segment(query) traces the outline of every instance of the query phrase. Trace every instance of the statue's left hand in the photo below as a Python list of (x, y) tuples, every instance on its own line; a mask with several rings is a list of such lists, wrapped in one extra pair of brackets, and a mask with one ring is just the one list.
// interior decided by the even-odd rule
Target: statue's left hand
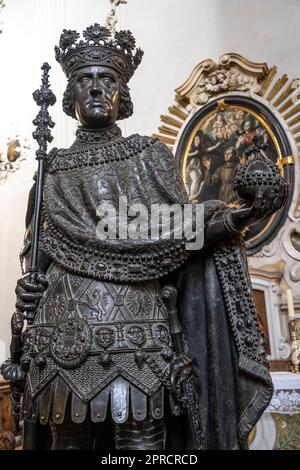
[(170, 367), (170, 381), (171, 389), (174, 395), (179, 399), (182, 395), (182, 384), (187, 377), (194, 373), (193, 364), (194, 361), (193, 358), (186, 354), (182, 353), (183, 354), (176, 355), (172, 361)]
[(250, 207), (245, 204), (238, 209), (231, 210), (231, 214), (232, 222), (237, 229), (242, 228), (247, 225), (251, 225), (261, 220), (265, 220), (285, 205), (288, 195), (287, 184), (283, 181), (277, 194), (275, 195), (271, 188), (267, 187), (259, 187), (253, 203)]

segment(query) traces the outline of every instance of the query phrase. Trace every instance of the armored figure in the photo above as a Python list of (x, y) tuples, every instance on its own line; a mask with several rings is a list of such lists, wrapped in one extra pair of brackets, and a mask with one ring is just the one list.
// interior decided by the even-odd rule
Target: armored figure
[[(64, 30), (55, 54), (69, 80), (63, 100), (64, 112), (79, 121), (76, 139), (69, 149), (53, 149), (49, 154), (45, 171), (39, 252), (39, 273), (34, 283), (27, 274), (17, 282), (17, 312), (34, 312), (34, 322), (23, 332), (18, 384), (22, 383), (24, 430), (24, 449), (192, 449), (238, 449), (247, 447), (247, 436), (272, 398), (272, 388), (254, 304), (240, 231), (246, 226), (264, 218), (282, 207), (286, 198), (286, 188), (282, 180), (275, 195), (261, 190), (240, 209), (231, 209), (222, 201), (207, 201), (204, 208), (204, 247), (196, 252), (187, 250), (185, 241), (170, 237), (129, 239), (102, 237), (99, 231), (103, 202), (116, 214), (121, 199), (125, 197), (129, 205), (140, 204), (149, 209), (154, 204), (188, 204), (188, 198), (173, 155), (163, 143), (151, 138), (138, 135), (123, 137), (116, 121), (131, 116), (133, 108), (127, 83), (142, 59), (142, 51), (135, 48), (135, 40), (129, 31), (112, 32), (96, 23), (85, 30), (81, 39), (76, 31)], [(30, 253), (34, 200), (34, 188), (30, 194), (26, 220), (27, 226), (26, 241), (22, 256), (25, 266)], [(16, 359), (1, 368), (8, 378)], [(17, 344), (21, 342), (21, 332), (17, 331)], [(128, 212), (126, 223), (131, 220)]]

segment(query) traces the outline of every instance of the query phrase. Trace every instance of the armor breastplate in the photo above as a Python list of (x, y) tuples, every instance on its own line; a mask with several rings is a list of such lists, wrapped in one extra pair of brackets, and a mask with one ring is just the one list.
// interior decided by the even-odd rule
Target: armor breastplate
[(32, 357), (28, 380), (31, 397), (37, 396), (49, 382), (62, 379), (75, 394), (85, 403), (89, 402), (102, 391), (107, 392), (107, 388), (115, 389), (120, 379), (126, 389), (130, 386), (148, 396), (152, 396), (160, 390), (162, 385), (168, 385), (169, 363), (173, 355), (166, 308), (159, 294), (159, 285), (156, 280), (132, 284), (119, 284), (91, 279), (68, 273), (54, 262), (47, 273), (49, 285), (42, 300), (33, 326), (29, 328), (25, 341), (25, 355)]

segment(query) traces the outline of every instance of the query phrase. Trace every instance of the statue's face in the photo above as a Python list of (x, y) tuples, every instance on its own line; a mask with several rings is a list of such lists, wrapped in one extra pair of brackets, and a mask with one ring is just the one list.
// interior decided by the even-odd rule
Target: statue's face
[(75, 97), (75, 114), (82, 127), (93, 129), (104, 128), (116, 122), (119, 110), (120, 94), (120, 81), (116, 72), (111, 68), (103, 66), (87, 66), (80, 69), (76, 72), (74, 89)]

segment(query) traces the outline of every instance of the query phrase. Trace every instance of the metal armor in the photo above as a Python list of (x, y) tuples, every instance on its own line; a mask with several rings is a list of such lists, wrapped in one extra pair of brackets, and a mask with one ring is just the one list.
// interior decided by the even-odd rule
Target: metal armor
[[(49, 420), (53, 424), (59, 425), (67, 421), (79, 424), (84, 422), (89, 412), (92, 422), (99, 423), (105, 420), (110, 406), (112, 421), (119, 425), (133, 419), (137, 427), (139, 422), (150, 423), (154, 420), (161, 421), (164, 413), (164, 396), (165, 386), (169, 387), (169, 377), (170, 361), (173, 355), (166, 308), (159, 294), (159, 285), (157, 281), (150, 281), (132, 284), (120, 284), (89, 279), (66, 272), (54, 262), (46, 273), (49, 284), (39, 308), (33, 326), (29, 328), (25, 338), (23, 362), (28, 363), (31, 358), (27, 379), (24, 409), (24, 414), (31, 414), (31, 420), (46, 424)], [(123, 428), (115, 427), (117, 437), (123, 434)], [(70, 408), (68, 417), (68, 402)]]

